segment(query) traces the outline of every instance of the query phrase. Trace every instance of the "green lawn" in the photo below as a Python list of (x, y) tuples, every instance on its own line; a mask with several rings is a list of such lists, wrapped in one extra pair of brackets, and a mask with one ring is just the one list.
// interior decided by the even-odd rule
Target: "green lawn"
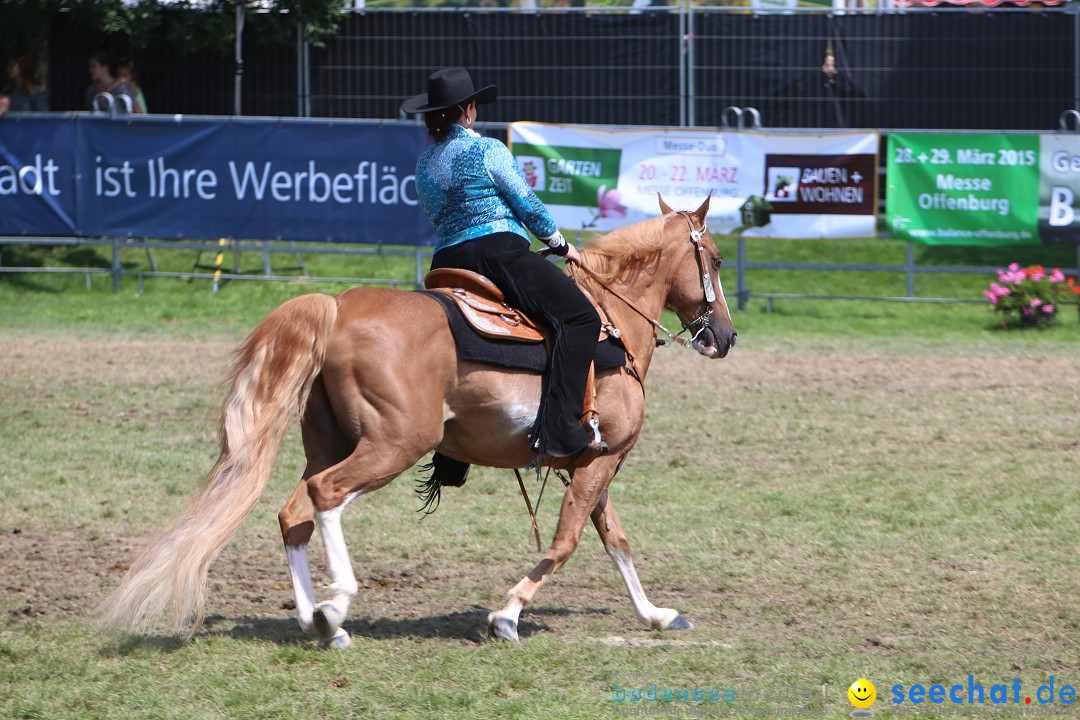
[[(446, 489), (441, 510), (421, 520), (412, 488), (417, 470), (348, 508), (344, 525), (361, 589), (346, 623), (355, 645), (343, 653), (319, 651), (296, 627), (275, 515), (304, 465), (297, 430), (291, 429), (264, 497), (211, 570), (209, 622), (191, 643), (100, 634), (92, 617), (147, 538), (184, 505), (216, 458), (215, 413), (229, 351), (272, 307), (301, 292), (344, 289), (307, 283), (229, 282), (214, 294), (205, 280), (154, 279), (113, 292), (108, 277), (25, 276), (0, 276), (0, 651), (0, 718), (597, 718), (644, 707), (692, 717), (735, 707), (777, 713), (793, 703), (764, 701), (763, 692), (792, 687), (820, 693), (794, 709), (837, 719), (849, 716), (846, 687), (862, 675), (877, 685), (876, 715), (891, 717), (893, 686), (979, 684), (1022, 684), (1021, 704), (1043, 684), (1080, 686), (1080, 489), (1076, 482), (1080, 410), (1080, 321), (1069, 307), (1049, 331), (1002, 331), (984, 305), (914, 305), (842, 301), (757, 301), (733, 317), (741, 339), (727, 360), (710, 362), (678, 348), (659, 350), (647, 383), (647, 425), (612, 489), (645, 587), (654, 603), (679, 609), (696, 627), (681, 633), (646, 632), (637, 625), (621, 582), (589, 527), (575, 556), (525, 611), (517, 647), (484, 640), (484, 617), (537, 559), (513, 474), (479, 468), (463, 489)], [(751, 259), (896, 262), (897, 245), (881, 241), (768, 243), (754, 246)], [(868, 274), (761, 273), (751, 275), (750, 288), (764, 292), (818, 292), (844, 282), (843, 292), (892, 294), (890, 277)], [(612, 686), (646, 688), (723, 688), (738, 693), (733, 702), (614, 702)], [(920, 262), (1073, 265), (1063, 248), (1032, 248), (1029, 256), (927, 250)], [(411, 277), (412, 259), (385, 257), (358, 269), (382, 277)], [(551, 482), (539, 512), (543, 535), (553, 531), (561, 485)], [(352, 274), (342, 259), (310, 257), (313, 275)], [(63, 251), (4, 249), (5, 265), (20, 251), (47, 264), (64, 264)], [(950, 291), (975, 298), (990, 278), (956, 277)], [(317, 541), (311, 548), (317, 591), (326, 574)], [(161, 256), (162, 266), (191, 267), (194, 258)]]

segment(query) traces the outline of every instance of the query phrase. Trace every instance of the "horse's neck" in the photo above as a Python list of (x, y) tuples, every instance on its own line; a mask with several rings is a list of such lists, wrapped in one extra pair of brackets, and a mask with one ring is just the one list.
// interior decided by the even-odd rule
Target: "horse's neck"
[(658, 272), (652, 275), (638, 273), (634, 282), (618, 281), (611, 283), (611, 288), (630, 301), (641, 314), (626, 306), (624, 302), (609, 293), (604, 303), (605, 309), (614, 310), (624, 343), (634, 358), (637, 372), (644, 379), (656, 348), (656, 330), (648, 319), (659, 321), (664, 307), (664, 299), (666, 292), (665, 274)]

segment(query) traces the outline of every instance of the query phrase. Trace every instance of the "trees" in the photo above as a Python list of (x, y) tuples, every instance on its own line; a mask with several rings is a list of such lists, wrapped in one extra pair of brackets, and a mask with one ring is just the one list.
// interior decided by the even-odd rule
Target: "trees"
[[(221, 48), (225, 53), (231, 49), (235, 38), (236, 0), (4, 0), (0, 5), (0, 41), (9, 54), (19, 49), (42, 53), (47, 42), (49, 18), (66, 12), (83, 24), (107, 34), (119, 34), (127, 37), (134, 48), (145, 47), (157, 29), (161, 27), (169, 41), (184, 49)], [(336, 31), (342, 13), (349, 0), (243, 0), (248, 22), (258, 26), (261, 39), (293, 44), (299, 31), (313, 44), (319, 45)]]

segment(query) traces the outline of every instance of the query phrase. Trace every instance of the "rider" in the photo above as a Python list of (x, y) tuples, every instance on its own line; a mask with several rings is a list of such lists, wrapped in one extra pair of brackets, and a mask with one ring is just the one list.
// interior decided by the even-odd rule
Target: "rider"
[(535, 319), (545, 322), (554, 333), (547, 394), (531, 438), (535, 450), (553, 457), (574, 456), (588, 448), (592, 454), (605, 449), (581, 423), (587, 378), (600, 328), (600, 320), (591, 303), (568, 277), (540, 255), (531, 253), (527, 229), (568, 262), (581, 262), (577, 250), (564, 239), (548, 211), (527, 183), (507, 147), (496, 139), (482, 137), (473, 130), (477, 115), (477, 104), (493, 103), (498, 93), (494, 84), (475, 91), (469, 72), (464, 67), (447, 67), (429, 75), (426, 92), (409, 99), (400, 108), (407, 114), (423, 113), (428, 133), (435, 143), (420, 156), (416, 170), (416, 185), (420, 201), (434, 227), (437, 239), (431, 268), (462, 268), (487, 276), (503, 293), (509, 303)]

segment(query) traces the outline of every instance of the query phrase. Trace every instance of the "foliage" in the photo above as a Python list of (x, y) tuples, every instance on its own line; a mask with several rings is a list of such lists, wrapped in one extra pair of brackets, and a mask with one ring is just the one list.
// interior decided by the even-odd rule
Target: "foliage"
[[(213, 49), (230, 50), (235, 39), (235, 0), (178, 0), (164, 4), (158, 0), (11, 0), (3, 3), (2, 18), (6, 37), (29, 47), (39, 43), (47, 26), (47, 18), (69, 12), (74, 19), (100, 32), (125, 36), (134, 47), (146, 47), (161, 28), (172, 43), (186, 50)], [(299, 28), (315, 46), (321, 46), (337, 29), (348, 0), (245, 0), (246, 23), (256, 26), (262, 39), (283, 44), (294, 43)]]
[(1021, 326), (1047, 326), (1052, 324), (1061, 305), (1073, 294), (1080, 294), (1080, 290), (1072, 277), (1066, 278), (1060, 269), (1056, 268), (1047, 273), (1041, 264), (1022, 268), (1015, 262), (1006, 269), (997, 269), (998, 281), (991, 283), (989, 289), (982, 292), (988, 298), (995, 311), (1003, 315), (1002, 326), (1006, 327), (1011, 323), (1017, 323)]

